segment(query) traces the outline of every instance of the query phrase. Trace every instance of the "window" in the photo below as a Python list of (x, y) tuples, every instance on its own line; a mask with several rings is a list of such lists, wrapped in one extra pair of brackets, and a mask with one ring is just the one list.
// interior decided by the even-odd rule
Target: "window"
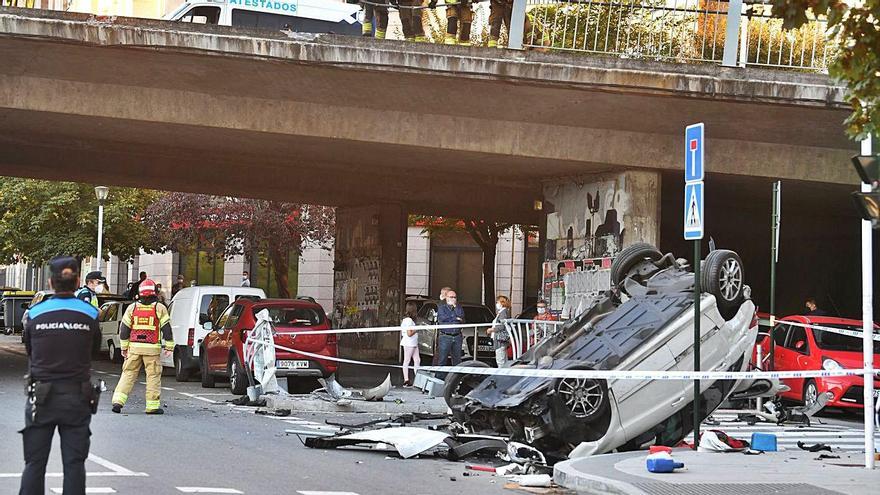
[(198, 248), (192, 252), (184, 254), (180, 254), (179, 259), (178, 273), (184, 275), (185, 286), (189, 286), (189, 281), (195, 281), (197, 285), (201, 286), (212, 285), (224, 285), (224, 268), (225, 262), (222, 254), (207, 248)]
[[(277, 297), (281, 295), (276, 278), (276, 269), (269, 260), (265, 253), (259, 253), (254, 259), (250, 260), (249, 269), (249, 274), (251, 282), (251, 287), (258, 287), (264, 290), (268, 298)], [(296, 295), (298, 287), (298, 279), (299, 257), (295, 252), (291, 252), (288, 257), (287, 284), (288, 293), (292, 295)]]
[(115, 321), (118, 319), (119, 305), (115, 303), (108, 305), (104, 321)]
[(431, 303), (425, 303), (419, 310), (417, 314), (417, 318), (427, 320), (431, 324), (435, 324), (437, 320), (437, 308), (435, 304)]
[(236, 325), (240, 318), (244, 308), (241, 304), (236, 304), (230, 307), (230, 311), (227, 311), (228, 316), (227, 320), (223, 326), (224, 329), (232, 329)]
[(772, 335), (773, 335), (774, 344), (778, 346), (784, 346), (788, 332), (789, 328), (787, 325), (779, 324), (773, 329)]
[[(863, 342), (862, 338), (849, 336), (815, 329), (811, 329), (817, 346), (821, 349), (832, 351), (854, 352), (863, 353)], [(848, 325), (838, 324), (823, 324), (823, 326), (861, 332), (863, 328)], [(880, 341), (875, 340), (873, 344), (874, 346), (874, 353), (880, 353)]]
[(494, 319), (494, 315), (488, 309), (478, 306), (464, 306), (463, 309), (466, 323), (491, 323)]
[(483, 257), (482, 252), (478, 245), (465, 233), (452, 232), (435, 235), (431, 239), (430, 282), (430, 294), (437, 294), (443, 286), (453, 287), (457, 293), (459, 302), (478, 302), (482, 301), (483, 286), (482, 281), (482, 265)]
[(260, 308), (256, 306), (253, 310), (255, 314), (263, 310), (268, 310), (270, 319), (275, 326), (284, 327), (311, 327), (319, 325), (323, 323), (325, 318), (323, 312), (315, 308), (310, 308), (306, 307), (300, 308), (268, 307)]
[(224, 294), (203, 295), (202, 297), (200, 307), (199, 323), (202, 324), (209, 321), (213, 322), (218, 320), (219, 317), (229, 304), (229, 296)]
[[(790, 327), (789, 332), (789, 336), (785, 347), (804, 354), (809, 354), (809, 348), (806, 336), (806, 332), (804, 328), (800, 327)], [(802, 346), (798, 349), (797, 344), (803, 342)]]
[(349, 25), (345, 20), (337, 23), (315, 19), (239, 9), (232, 9), (232, 26), (241, 28), (275, 30), (288, 30), (296, 32), (311, 33), (359, 34), (360, 26), (356, 24)]
[(219, 318), (216, 319), (215, 328), (216, 329), (224, 328), (225, 323), (228, 321), (230, 314), (233, 310), (235, 306), (230, 306), (221, 314)]
[(98, 320), (99, 322), (103, 322), (107, 321), (106, 316), (110, 305), (105, 305), (100, 308), (99, 313)]
[(186, 13), (179, 21), (183, 22), (199, 24), (209, 24), (216, 25), (219, 23), (220, 11), (220, 7), (208, 6), (202, 6), (198, 7), (195, 7)]

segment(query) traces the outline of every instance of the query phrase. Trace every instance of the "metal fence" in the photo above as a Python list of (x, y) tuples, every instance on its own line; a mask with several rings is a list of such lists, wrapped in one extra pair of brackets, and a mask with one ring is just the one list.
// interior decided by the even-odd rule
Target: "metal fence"
[(532, 320), (506, 319), (508, 320), (502, 320), (510, 337), (510, 343), (513, 355), (513, 359), (517, 359), (525, 352), (548, 336), (554, 333), (557, 328), (564, 324), (564, 322), (554, 321)]
[[(753, 3), (744, 8), (742, 0), (515, 0), (514, 27), (518, 9), (524, 10), (521, 47), (613, 55), (626, 58), (683, 62), (707, 62), (735, 66), (753, 65), (824, 71), (835, 56), (826, 36), (827, 22), (823, 19), (813, 19), (798, 30), (782, 30), (782, 20), (772, 18), (769, 5)], [(520, 36), (514, 32), (511, 36), (511, 47), (516, 48)]]

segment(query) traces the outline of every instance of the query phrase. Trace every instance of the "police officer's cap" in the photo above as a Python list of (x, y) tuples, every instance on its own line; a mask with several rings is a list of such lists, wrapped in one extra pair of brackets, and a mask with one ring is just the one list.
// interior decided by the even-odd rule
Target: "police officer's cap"
[(106, 279), (103, 276), (101, 271), (92, 271), (87, 274), (85, 278), (86, 281), (92, 280), (96, 280), (102, 283), (104, 283)]
[(66, 270), (70, 270), (75, 274), (79, 274), (79, 263), (75, 258), (67, 256), (60, 256), (51, 259), (48, 264), (53, 275), (61, 275)]

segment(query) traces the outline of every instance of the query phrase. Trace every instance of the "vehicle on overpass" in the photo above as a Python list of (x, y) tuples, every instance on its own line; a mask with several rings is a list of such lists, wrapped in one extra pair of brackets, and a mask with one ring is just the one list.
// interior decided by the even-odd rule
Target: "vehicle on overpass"
[[(445, 399), (456, 421), (478, 434), (501, 434), (531, 444), (546, 454), (558, 458), (606, 453), (616, 449), (638, 449), (649, 443), (674, 446), (693, 430), (693, 382), (684, 380), (653, 380), (525, 377), (452, 373), (446, 379)], [(567, 322), (506, 367), (533, 369), (639, 371), (692, 371), (694, 351), (694, 275), (688, 263), (643, 243), (623, 249), (611, 267), (612, 290), (605, 293), (585, 312)], [(750, 361), (758, 329), (750, 290), (744, 283), (742, 262), (736, 252), (714, 249), (703, 262), (701, 304), (701, 369), (708, 371), (746, 371)], [(735, 380), (701, 381), (701, 419), (705, 418), (736, 390), (748, 388), (749, 384)], [(474, 361), (463, 365), (485, 367), (483, 363)]]
[(164, 367), (174, 367), (176, 380), (182, 382), (187, 381), (196, 373), (200, 372), (200, 352), (202, 339), (211, 331), (204, 324), (215, 322), (231, 304), (241, 298), (256, 300), (266, 298), (265, 292), (260, 288), (225, 286), (194, 286), (184, 288), (177, 292), (169, 305), (169, 309), (175, 349), (170, 359), (163, 357), (162, 362)]
[[(303, 330), (330, 330), (330, 324), (322, 307), (311, 298), (302, 297), (295, 299), (269, 299), (255, 300), (240, 298), (231, 305), (212, 323), (210, 332), (202, 340), (200, 353), (202, 386), (207, 388), (214, 387), (217, 377), (228, 378), (232, 394), (245, 395), (249, 382), (245, 370), (244, 345), (249, 333), (256, 326), (256, 314), (267, 309), (274, 332), (274, 341), (277, 345), (310, 353), (334, 358), (338, 356), (336, 334), (309, 335), (296, 335)], [(327, 378), (338, 370), (336, 362), (299, 354), (294, 352), (276, 349), (276, 377), (286, 378), (288, 391), (292, 393), (307, 393), (317, 388), (317, 378)]]
[[(844, 335), (814, 328), (807, 328), (790, 324), (814, 325), (858, 332), (862, 332), (862, 321), (835, 317), (794, 315), (779, 319), (772, 331), (774, 346), (772, 369), (778, 371), (857, 369), (863, 368), (863, 340), (859, 337)], [(808, 406), (815, 402), (820, 395), (830, 391), (833, 395), (825, 407), (860, 410), (864, 407), (864, 378), (860, 375), (787, 379), (781, 380), (791, 389), (778, 394), (783, 399), (801, 402)], [(769, 359), (770, 339), (771, 333), (761, 333), (758, 340), (764, 355)], [(874, 362), (880, 362), (880, 342), (874, 341)], [(874, 387), (876, 398), (880, 390), (880, 375), (875, 374)], [(880, 326), (874, 324), (875, 333), (880, 332)]]
[(360, 36), (363, 27), (359, 17), (360, 7), (357, 3), (351, 4), (340, 1), (327, 0), (189, 0), (163, 18), (167, 20), (198, 24), (229, 26), (240, 28), (307, 33), (328, 33)]

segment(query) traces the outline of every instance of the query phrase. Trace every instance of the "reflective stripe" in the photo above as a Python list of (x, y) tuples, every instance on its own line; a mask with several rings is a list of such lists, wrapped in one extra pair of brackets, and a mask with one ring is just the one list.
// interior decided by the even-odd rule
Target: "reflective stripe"
[(147, 411), (160, 409), (161, 405), (161, 401), (159, 400), (148, 400), (146, 401), (146, 405), (145, 407)]
[(120, 340), (120, 348), (122, 349), (126, 349), (129, 347), (130, 341), (128, 340)]
[(112, 403), (117, 404), (123, 405), (127, 402), (128, 396), (128, 395), (121, 392), (114, 392), (112, 399)]

